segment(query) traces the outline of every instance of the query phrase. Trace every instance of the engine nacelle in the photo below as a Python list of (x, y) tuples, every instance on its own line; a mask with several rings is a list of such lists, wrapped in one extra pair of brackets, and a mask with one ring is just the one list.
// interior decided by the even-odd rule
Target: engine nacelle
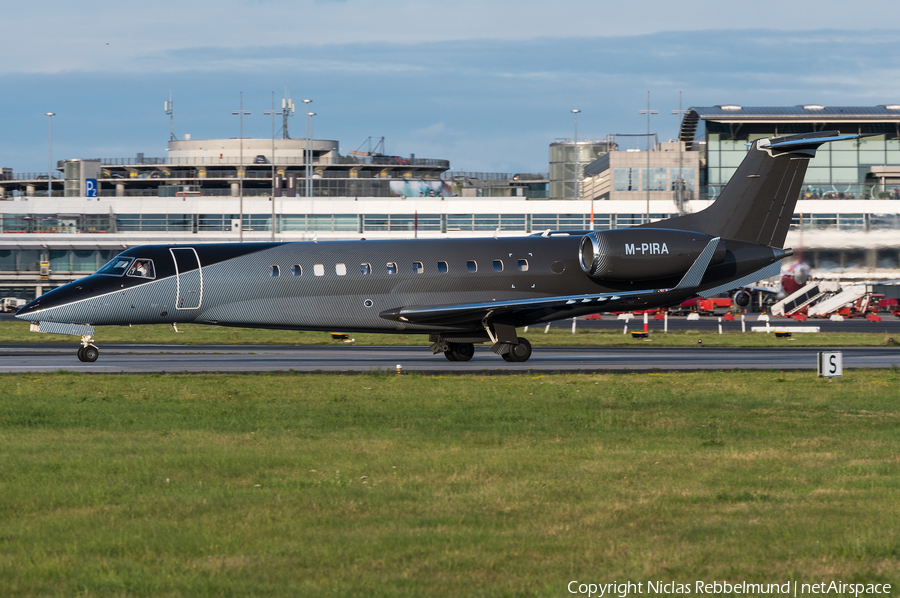
[[(615, 281), (662, 278), (681, 276), (688, 270), (713, 237), (702, 233), (678, 230), (645, 228), (626, 229), (592, 232), (583, 238), (580, 247), (580, 262), (583, 269), (592, 278)], [(710, 265), (721, 263), (725, 258), (726, 251), (724, 243), (720, 243), (714, 255)]]

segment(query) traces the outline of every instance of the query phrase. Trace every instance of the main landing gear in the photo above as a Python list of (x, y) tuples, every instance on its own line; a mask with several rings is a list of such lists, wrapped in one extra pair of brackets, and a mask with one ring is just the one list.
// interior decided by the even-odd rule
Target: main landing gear
[(443, 352), (446, 358), (451, 361), (458, 361), (465, 362), (471, 360), (474, 355), (474, 343), (448, 343), (448, 348)]
[[(530, 342), (522, 337), (513, 337), (515, 342), (510, 341), (506, 343), (494, 343), (491, 348), (494, 352), (499, 354), (506, 362), (517, 363), (526, 361), (531, 357), (532, 349)], [(450, 342), (439, 338), (431, 347), (434, 354), (441, 353), (450, 361), (459, 362), (466, 362), (472, 360), (475, 351), (473, 342)]]
[(96, 361), (99, 356), (99, 349), (93, 343), (93, 339), (92, 335), (83, 335), (81, 341), (82, 345), (78, 350), (77, 354), (78, 358), (81, 362), (87, 362), (91, 363)]
[(516, 345), (510, 345), (508, 352), (502, 354), (503, 359), (508, 362), (524, 362), (528, 360), (532, 353), (532, 348), (530, 342), (526, 339), (518, 336)]

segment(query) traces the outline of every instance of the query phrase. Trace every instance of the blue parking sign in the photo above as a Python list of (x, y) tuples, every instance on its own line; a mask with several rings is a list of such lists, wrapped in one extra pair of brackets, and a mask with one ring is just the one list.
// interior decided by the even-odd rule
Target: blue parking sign
[(85, 179), (85, 197), (92, 198), (97, 198), (97, 179)]

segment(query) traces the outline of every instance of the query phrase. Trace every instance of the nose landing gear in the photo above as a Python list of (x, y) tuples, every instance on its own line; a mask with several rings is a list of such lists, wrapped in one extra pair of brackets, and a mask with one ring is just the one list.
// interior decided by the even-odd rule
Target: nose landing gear
[(93, 339), (92, 335), (83, 335), (81, 341), (82, 345), (78, 350), (77, 355), (79, 360), (83, 362), (95, 362), (99, 356), (99, 349), (93, 343)]

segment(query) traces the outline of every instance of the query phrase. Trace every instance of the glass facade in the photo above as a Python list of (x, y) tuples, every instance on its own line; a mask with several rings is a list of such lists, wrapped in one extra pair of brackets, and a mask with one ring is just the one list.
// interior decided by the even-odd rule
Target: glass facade
[[(88, 274), (94, 272), (120, 252), (121, 248), (116, 250), (50, 250), (45, 257), (49, 261), (51, 272), (61, 274)], [(39, 250), (0, 250), (0, 272), (39, 272), (43, 253)]]
[[(549, 199), (573, 199), (575, 195), (575, 154), (574, 143), (570, 140), (553, 142), (550, 146), (549, 169)], [(578, 178), (580, 182), (584, 177), (583, 173), (585, 167), (604, 154), (608, 153), (611, 144), (604, 142), (584, 141), (578, 140)]]
[(615, 167), (613, 171), (614, 191), (647, 191), (648, 180), (651, 191), (677, 190), (679, 179), (683, 179), (683, 188), (688, 191), (694, 191), (694, 168), (670, 168), (658, 167), (649, 169), (649, 177), (647, 168), (627, 167)]
[(749, 149), (748, 143), (761, 138), (769, 138), (827, 130), (838, 130), (842, 134), (875, 134), (862, 139), (832, 142), (821, 146), (810, 163), (805, 176), (802, 197), (813, 199), (867, 199), (882, 198), (893, 193), (893, 185), (885, 185), (871, 170), (873, 166), (900, 166), (900, 128), (894, 123), (779, 123), (775, 122), (725, 123), (710, 120), (705, 122), (706, 132), (706, 182), (708, 186), (709, 199), (714, 199), (733, 175)]

